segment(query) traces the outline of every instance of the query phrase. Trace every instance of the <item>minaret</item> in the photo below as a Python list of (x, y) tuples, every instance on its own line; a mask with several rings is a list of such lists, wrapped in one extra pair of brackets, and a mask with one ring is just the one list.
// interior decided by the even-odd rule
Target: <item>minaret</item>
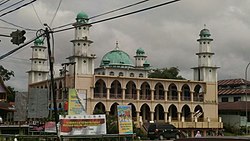
[(134, 56), (135, 60), (135, 67), (141, 68), (145, 67), (144, 66), (145, 61), (147, 64), (146, 60), (147, 56), (146, 57), (145, 52), (142, 48), (139, 48), (138, 50), (137, 48), (136, 55)]
[(45, 45), (44, 47), (43, 44), (45, 43), (39, 38), (37, 38), (34, 42), (34, 46), (31, 46), (32, 50), (32, 58), (30, 58), (31, 62), (31, 70), (29, 71), (28, 72), (29, 77), (28, 82), (28, 84), (32, 84), (33, 83), (42, 81), (47, 80), (48, 72), (47, 59), (46, 54), (47, 54)]
[(205, 28), (201, 30), (199, 36), (201, 37), (197, 40), (199, 43), (199, 52), (195, 54), (198, 56), (198, 67), (192, 68), (194, 71), (194, 80), (198, 81), (213, 82), (217, 82), (217, 69), (219, 68), (212, 64), (212, 58), (214, 54), (211, 50), (211, 42), (214, 40), (209, 36), (211, 36), (210, 31), (207, 29)]
[[(75, 62), (75, 66), (69, 66), (70, 68), (69, 73), (73, 74), (74, 72), (79, 75), (94, 74), (94, 59), (96, 58), (94, 54), (90, 54), (89, 47), (90, 49), (90, 44), (94, 42), (90, 40), (89, 39), (89, 29), (91, 26), (92, 25), (88, 23), (88, 16), (84, 12), (80, 12), (77, 16), (76, 21), (73, 25), (75, 28), (75, 40), (74, 38), (71, 42), (73, 43), (73, 49), (72, 56), (68, 57), (70, 63), (71, 61), (71, 63)], [(72, 68), (75, 67), (75, 69)]]

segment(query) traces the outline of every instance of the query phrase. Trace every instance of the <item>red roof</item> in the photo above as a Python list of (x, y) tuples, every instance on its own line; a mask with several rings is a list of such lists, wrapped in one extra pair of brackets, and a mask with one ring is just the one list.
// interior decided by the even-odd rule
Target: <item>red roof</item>
[[(236, 111), (246, 111), (246, 102), (244, 101), (238, 101), (236, 102), (219, 102), (218, 107), (219, 110), (224, 110), (228, 111), (226, 110), (233, 111), (231, 110)], [(250, 111), (250, 101), (248, 101), (247, 104), (247, 110)]]
[(247, 94), (245, 93), (250, 94), (250, 89), (241, 89), (237, 88), (239, 89), (222, 89), (218, 90), (218, 94), (221, 95), (240, 95), (245, 94)]
[(219, 80), (218, 82), (218, 86), (233, 85), (246, 85), (246, 84), (250, 85), (250, 81), (246, 81), (245, 79), (228, 79), (226, 80)]

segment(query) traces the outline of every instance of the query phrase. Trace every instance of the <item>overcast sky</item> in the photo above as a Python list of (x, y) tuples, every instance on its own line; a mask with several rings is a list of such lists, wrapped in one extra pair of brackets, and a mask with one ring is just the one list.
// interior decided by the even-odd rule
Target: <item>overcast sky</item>
[[(193, 70), (189, 68), (197, 66), (198, 57), (194, 54), (198, 52), (198, 42), (196, 41), (199, 37), (199, 33), (204, 27), (204, 23), (209, 30), (214, 40), (212, 43), (212, 50), (215, 54), (213, 60), (215, 65), (221, 67), (218, 71), (218, 80), (224, 79), (245, 78), (245, 69), (250, 59), (250, 35), (250, 17), (248, 16), (250, 12), (250, 0), (181, 0), (181, 1), (143, 12), (113, 20), (95, 24), (90, 28), (90, 37), (94, 42), (91, 46), (91, 51), (97, 55), (96, 66), (99, 66), (101, 59), (105, 53), (114, 49), (116, 41), (118, 41), (120, 49), (128, 53), (132, 59), (135, 54), (136, 49), (141, 48), (145, 50), (149, 63), (155, 68), (173, 67), (178, 67), (182, 76), (188, 79), (193, 79)], [(29, 5), (7, 15), (0, 17), (2, 19), (20, 26), (37, 30), (43, 28), (42, 24), (47, 22), (52, 28), (62, 25), (75, 22), (76, 14), (83, 11), (91, 17), (111, 10), (137, 2), (142, 0), (63, 0), (55, 17), (51, 25), (51, 22), (54, 16), (60, 0), (37, 0), (33, 5)], [(30, 64), (31, 52), (31, 44), (11, 55), (0, 62), (6, 69), (14, 71), (15, 75), (7, 84), (19, 91), (23, 91), (27, 90), (27, 73), (31, 68)], [(72, 52), (72, 44), (70, 41), (74, 36), (74, 30), (70, 30), (54, 34), (55, 40), (55, 65), (56, 71), (61, 67), (60, 63), (66, 63), (66, 59)], [(92, 22), (113, 16), (137, 10), (158, 4), (168, 2), (165, 0), (151, 0), (142, 4), (91, 20)], [(0, 56), (17, 47), (16, 45), (11, 45), (10, 38), (0, 37)], [(0, 21), (0, 33), (9, 35), (15, 29), (5, 29), (1, 27), (17, 28), (13, 26)], [(26, 32), (27, 41), (34, 37), (36, 32), (28, 31)], [(12, 1), (0, 6), (0, 10), (18, 1), (20, 0), (10, 0)], [(0, 12), (2, 14), (12, 9), (11, 8)], [(32, 0), (25, 0), (23, 4)]]

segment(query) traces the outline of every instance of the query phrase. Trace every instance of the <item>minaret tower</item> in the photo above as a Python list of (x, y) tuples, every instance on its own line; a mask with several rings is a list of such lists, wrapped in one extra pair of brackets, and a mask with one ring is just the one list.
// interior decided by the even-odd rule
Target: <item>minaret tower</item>
[[(70, 63), (71, 61), (71, 63), (75, 62), (75, 66), (69, 66), (70, 68), (69, 73), (73, 74), (74, 73), (78, 75), (90, 75), (94, 74), (94, 59), (96, 58), (94, 54), (90, 54), (89, 47), (90, 49), (90, 44), (94, 42), (90, 40), (89, 39), (89, 29), (91, 26), (92, 25), (88, 23), (88, 15), (83, 12), (81, 12), (77, 14), (76, 21), (73, 25), (75, 28), (75, 38), (71, 41), (73, 44), (73, 49), (72, 56), (68, 57)], [(75, 69), (72, 68), (75, 67)]]
[(30, 47), (32, 48), (32, 58), (30, 58), (31, 62), (31, 70), (29, 71), (28, 72), (29, 77), (28, 82), (28, 84), (32, 84), (33, 83), (42, 81), (47, 80), (48, 72), (48, 67), (46, 61), (47, 63), (46, 51), (46, 47), (42, 45), (45, 43), (39, 38), (37, 38), (34, 42), (34, 46)]
[(198, 67), (192, 68), (194, 71), (194, 80), (198, 81), (213, 82), (217, 82), (217, 69), (219, 68), (212, 64), (212, 58), (214, 54), (211, 50), (211, 42), (214, 40), (209, 36), (211, 36), (210, 31), (207, 29), (205, 28), (201, 30), (199, 35), (200, 37), (200, 38), (196, 40), (199, 42), (199, 52), (195, 54), (198, 56)]
[(144, 63), (146, 62), (147, 55), (146, 57), (145, 52), (142, 48), (138, 48), (140, 49), (137, 49), (135, 57), (134, 55), (135, 61), (135, 67), (142, 68), (144, 67)]

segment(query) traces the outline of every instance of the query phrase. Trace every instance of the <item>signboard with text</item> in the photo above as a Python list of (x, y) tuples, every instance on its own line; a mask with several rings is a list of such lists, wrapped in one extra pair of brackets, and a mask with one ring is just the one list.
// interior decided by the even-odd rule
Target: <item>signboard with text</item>
[(133, 134), (133, 127), (132, 118), (131, 109), (131, 105), (117, 105), (118, 118), (118, 122), (119, 134)]
[(105, 115), (67, 115), (64, 117), (65, 116), (60, 116), (60, 135), (95, 135), (106, 134), (106, 119)]
[(71, 115), (81, 115), (86, 114), (86, 90), (78, 90), (78, 91), (74, 89), (69, 89), (69, 93), (68, 110), (68, 114)]

